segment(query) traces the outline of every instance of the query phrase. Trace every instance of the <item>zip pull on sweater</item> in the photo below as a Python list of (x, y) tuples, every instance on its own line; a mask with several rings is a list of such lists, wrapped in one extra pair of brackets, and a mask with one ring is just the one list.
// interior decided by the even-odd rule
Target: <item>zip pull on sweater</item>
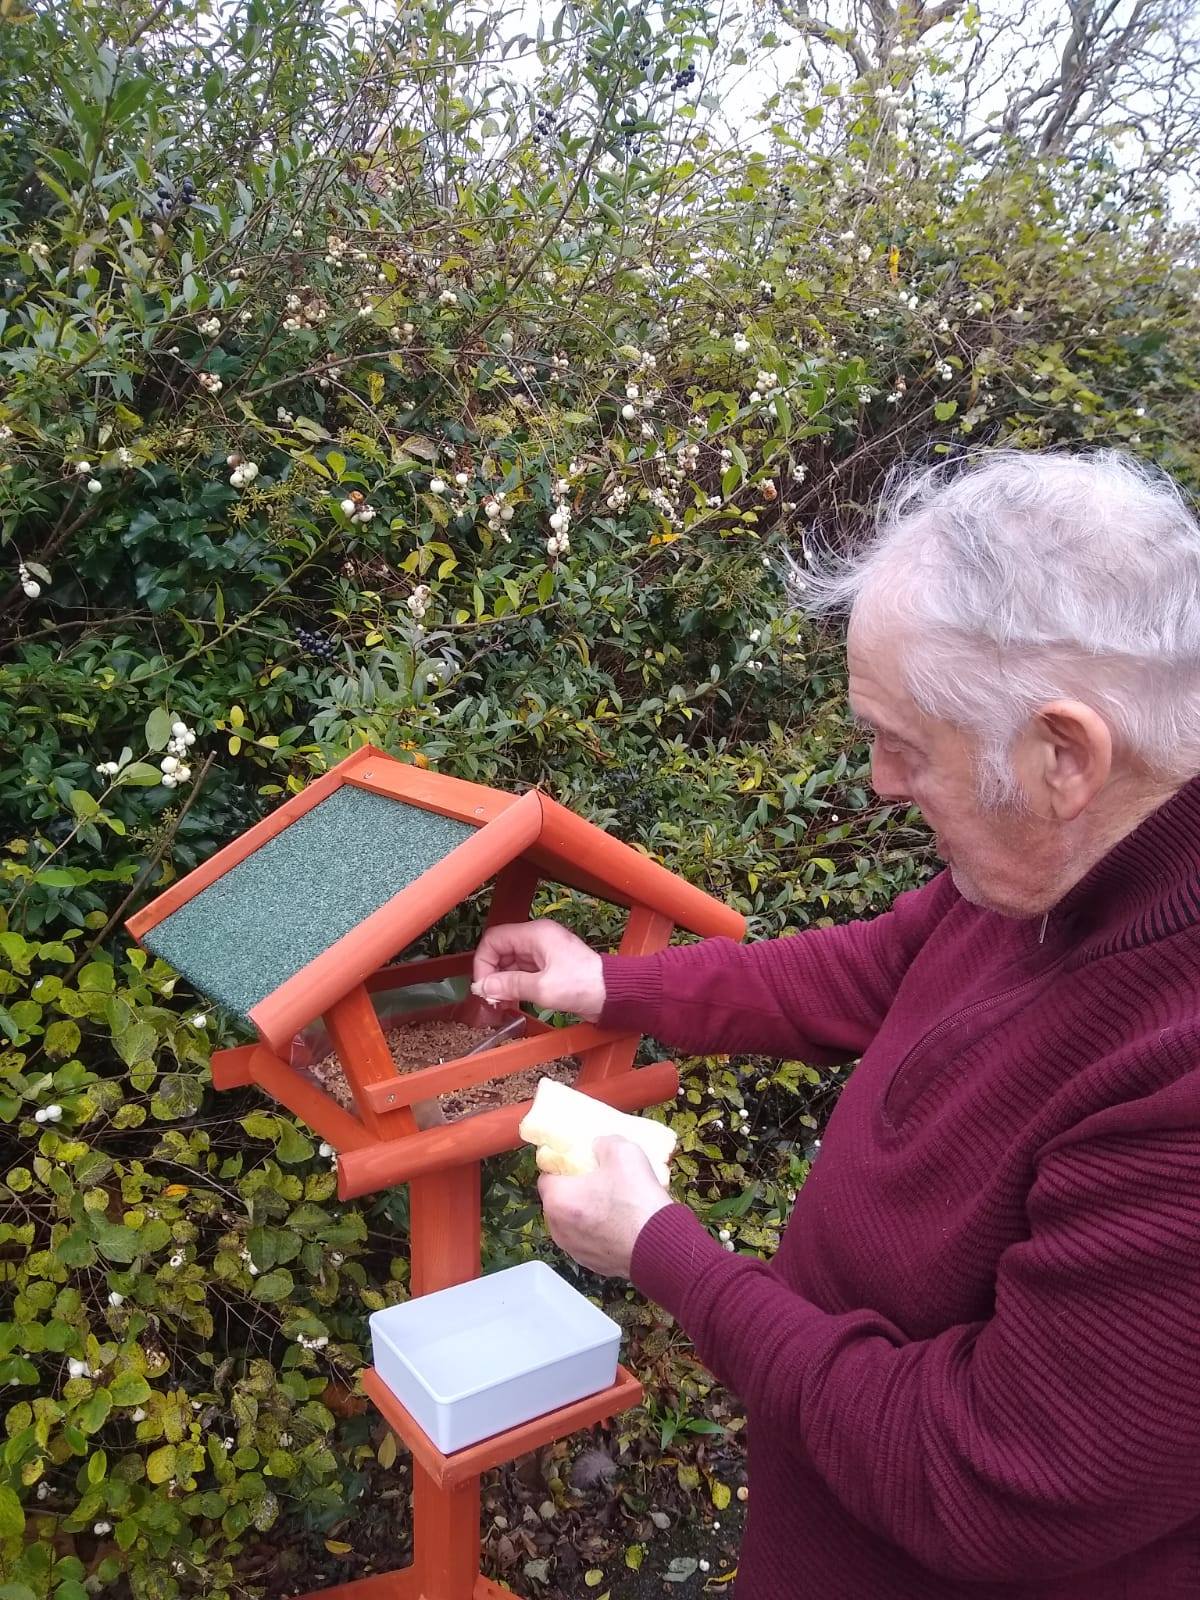
[(720, 939), (640, 958), (605, 957), (605, 1027), (635, 1028), (683, 1051), (759, 1053), (818, 1064), (862, 1057), (841, 1096), (774, 1262), (727, 1253), (683, 1205), (660, 1211), (637, 1240), (633, 1280), (677, 1320), (713, 1372), (744, 1401), (749, 1421), (751, 1510), (735, 1592), (744, 1600), (1195, 1600), (1200, 1594), (1200, 860), (1200, 783), (1191, 783), (1129, 836), (1041, 924), (1008, 920), (965, 903), (944, 874), (876, 920), (741, 947)]

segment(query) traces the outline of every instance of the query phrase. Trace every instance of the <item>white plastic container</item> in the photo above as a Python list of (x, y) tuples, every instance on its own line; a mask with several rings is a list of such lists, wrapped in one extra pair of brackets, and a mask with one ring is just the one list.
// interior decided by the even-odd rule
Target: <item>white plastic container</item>
[(375, 1370), (443, 1454), (449, 1454), (611, 1386), (615, 1383), (621, 1328), (542, 1262), (530, 1262), (375, 1312), (369, 1317)]

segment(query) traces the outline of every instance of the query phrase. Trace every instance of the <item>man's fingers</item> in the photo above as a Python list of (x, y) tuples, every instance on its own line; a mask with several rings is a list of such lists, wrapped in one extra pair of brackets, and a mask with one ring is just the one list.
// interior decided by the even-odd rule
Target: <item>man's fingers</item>
[(537, 997), (536, 991), (540, 981), (540, 974), (513, 969), (491, 972), (473, 982), (471, 986), (473, 994), (492, 1001), (503, 1000), (530, 1001), (536, 1003)]

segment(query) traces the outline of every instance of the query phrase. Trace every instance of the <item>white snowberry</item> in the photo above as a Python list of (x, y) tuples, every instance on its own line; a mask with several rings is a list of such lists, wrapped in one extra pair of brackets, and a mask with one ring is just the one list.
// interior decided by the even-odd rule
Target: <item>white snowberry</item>
[(446, 493), (448, 487), (444, 479), (440, 477), (435, 477), (430, 482), (429, 487), (430, 491), (436, 495), (442, 495)]
[(28, 598), (35, 599), (40, 596), (41, 590), (40, 584), (31, 579), (27, 579), (22, 584), (22, 588), (24, 593)]
[(124, 1303), (124, 1295), (115, 1290), (110, 1292), (108, 1298), (108, 1302), (111, 1307), (118, 1308)]
[(86, 486), (89, 493), (94, 495), (102, 492), (103, 486), (100, 480), (91, 477)]
[(357, 503), (348, 497), (341, 501), (340, 506), (341, 510), (348, 516), (353, 516), (357, 508)]
[(627, 421), (631, 421), (635, 419), (637, 414), (636, 407), (630, 403), (626, 403), (622, 408), (621, 414), (623, 419)]

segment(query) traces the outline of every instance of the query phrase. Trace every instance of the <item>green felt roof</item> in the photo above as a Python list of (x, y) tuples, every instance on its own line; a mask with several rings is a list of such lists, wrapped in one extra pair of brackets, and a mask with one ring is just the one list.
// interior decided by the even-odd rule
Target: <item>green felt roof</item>
[(152, 929), (142, 939), (146, 947), (176, 968), (201, 992), (242, 1016), (476, 831), (472, 826), (351, 785), (344, 785)]

